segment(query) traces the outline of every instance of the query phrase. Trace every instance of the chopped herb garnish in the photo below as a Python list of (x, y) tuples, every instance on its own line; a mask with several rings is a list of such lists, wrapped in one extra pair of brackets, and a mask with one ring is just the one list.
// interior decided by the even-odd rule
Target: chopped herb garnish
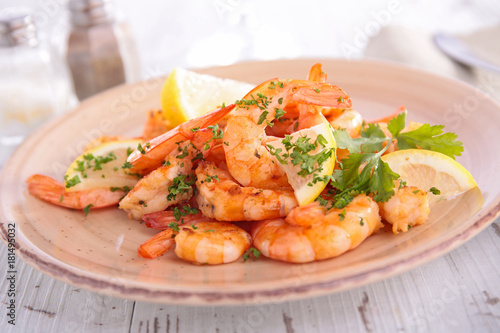
[(195, 225), (193, 224), (192, 224), (192, 229), (195, 230), (199, 228)]
[(179, 224), (175, 222), (171, 222), (168, 224), (168, 228), (169, 227), (175, 232), (179, 232), (180, 228), (179, 230)]
[(176, 220), (176, 221), (180, 221), (182, 217), (183, 217), (189, 214), (193, 215), (198, 213), (199, 211), (198, 209), (190, 206), (191, 205), (185, 205), (187, 206), (183, 206), (180, 210), (178, 207), (174, 207), (174, 216)]
[(440, 190), (435, 187), (431, 187), (429, 190), (429, 192), (430, 192), (435, 195), (439, 195), (441, 194)]
[(60, 202), (62, 202), (64, 199), (64, 195), (61, 195), (59, 201)]
[(85, 217), (86, 216), (89, 214), (91, 207), (95, 206), (92, 204), (90, 204), (88, 205), (87, 206), (83, 208), (83, 212), (85, 213)]
[(363, 226), (364, 226), (363, 218), (361, 216), (360, 218), (360, 225)]
[(110, 187), (110, 191), (112, 192), (121, 191), (125, 192), (129, 192), (132, 188), (128, 186), (124, 186), (122, 187)]
[(133, 167), (133, 165), (127, 161), (120, 167), (123, 169), (129, 169)]
[(257, 124), (259, 125), (263, 123), (266, 119), (266, 118), (269, 113), (268, 111), (263, 111), (260, 116)]
[(184, 175), (179, 175), (173, 179), (173, 185), (170, 185), (168, 189), (169, 193), (166, 198), (168, 202), (169, 201), (175, 200), (178, 194), (182, 194), (187, 193), (191, 189), (193, 184), (195, 183), (195, 178)]
[(211, 129), (212, 133), (212, 138), (213, 140), (218, 139), (222, 139), (223, 137), (223, 131), (220, 129), (219, 128), (218, 124), (214, 124), (216, 125), (209, 126), (206, 128)]
[(139, 150), (141, 154), (145, 154), (146, 153), (144, 149), (141, 144), (142, 143), (139, 143), (137, 149), (138, 150)]
[(339, 221), (343, 221), (345, 218), (346, 212), (345, 208), (341, 213), (338, 214), (339, 218)]
[[(78, 175), (74, 175), (71, 179), (65, 179), (65, 187), (68, 188), (72, 187), (80, 183), (81, 183), (81, 181)], [(66, 176), (65, 178), (67, 178)]]
[(207, 178), (203, 181), (208, 182), (211, 183), (214, 178), (218, 183), (220, 181), (218, 175), (212, 176), (211, 176), (207, 174)]
[(253, 247), (252, 246), (243, 256), (244, 262), (245, 262), (249, 259), (251, 254), (253, 254), (254, 258), (257, 259), (260, 257), (261, 253), (259, 250)]
[(314, 91), (319, 94), (320, 93), (320, 89), (316, 88), (314, 88)]

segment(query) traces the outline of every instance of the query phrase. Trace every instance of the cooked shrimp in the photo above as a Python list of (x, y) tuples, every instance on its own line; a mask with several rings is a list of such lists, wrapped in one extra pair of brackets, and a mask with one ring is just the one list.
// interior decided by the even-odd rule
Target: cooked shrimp
[(120, 202), (119, 208), (125, 210), (129, 218), (134, 219), (141, 219), (144, 214), (162, 211), (170, 206), (186, 200), (189, 200), (193, 194), (192, 189), (194, 182), (193, 162), (197, 161), (208, 154), (213, 146), (212, 134), (212, 130), (206, 128), (192, 131), (191, 141), (181, 142), (177, 142), (177, 147), (171, 154), (166, 156), (163, 165), (157, 168), (138, 181), (134, 187)]
[(208, 222), (201, 220), (194, 224), (190, 225), (180, 225), (178, 233), (170, 228), (161, 232), (140, 246), (138, 252), (141, 257), (148, 258), (153, 258), (158, 256), (169, 250), (175, 241), (175, 252), (178, 257), (184, 260), (197, 264), (211, 264), (209, 265), (228, 263), (237, 260), (251, 246), (251, 237), (246, 231), (232, 224), (223, 222)]
[(63, 183), (44, 175), (35, 174), (29, 177), (26, 181), (29, 193), (34, 196), (40, 199), (48, 202), (52, 204), (73, 209), (83, 209), (87, 207), (92, 209), (112, 206), (117, 204), (126, 192), (122, 191), (112, 191), (108, 188), (97, 188), (89, 190), (83, 190), (79, 191), (67, 192)]
[(276, 117), (277, 110), (281, 113), (290, 100), (298, 103), (331, 106), (339, 106), (350, 107), (351, 101), (344, 91), (337, 87), (328, 84), (297, 80), (280, 80), (276, 79), (264, 82), (251, 91), (238, 103), (238, 107), (229, 118), (223, 137), (226, 159), (230, 173), (241, 185), (266, 189), (286, 189), (290, 188), (286, 175), (262, 142), (266, 138), (265, 130), (268, 122), (272, 122)]
[(145, 174), (161, 166), (166, 156), (177, 148), (178, 142), (184, 142), (192, 139), (194, 133), (196, 133), (195, 129), (200, 128), (206, 128), (209, 126), (214, 125), (233, 109), (236, 105), (232, 104), (231, 105), (217, 109), (200, 117), (186, 121), (173, 129), (147, 142), (143, 146), (143, 151), (136, 150), (130, 154), (127, 161), (133, 165), (132, 171)]
[(274, 219), (253, 223), (251, 232), (254, 246), (265, 256), (274, 259), (288, 262), (301, 263), (331, 258), (342, 254), (347, 251), (356, 247), (369, 236), (378, 230), (382, 226), (377, 203), (371, 198), (365, 195), (359, 195), (348, 205), (343, 209), (334, 209), (328, 210), (317, 202), (293, 209), (285, 219)]
[(279, 190), (258, 189), (253, 187), (244, 187), (238, 184), (231, 176), (229, 172), (218, 167), (214, 163), (201, 161), (196, 171), (197, 180), (196, 185), (199, 193), (196, 198), (199, 208), (205, 216), (222, 221), (253, 221), (286, 216), (292, 209), (298, 205), (293, 191)]
[(391, 224), (393, 232), (396, 234), (400, 231), (405, 232), (410, 228), (421, 224), (427, 221), (430, 211), (429, 204), (426, 192), (415, 187), (411, 186), (404, 186), (400, 188), (396, 186), (394, 195), (386, 202), (379, 202), (380, 213), (383, 219)]
[[(190, 179), (191, 179), (193, 165), (192, 160), (194, 153), (190, 152), (185, 158), (178, 159), (175, 155), (168, 155), (165, 160), (167, 163), (154, 170), (138, 181), (132, 190), (120, 201), (119, 208), (125, 210), (129, 218), (140, 220), (144, 214), (162, 211), (170, 206), (191, 198), (193, 192)], [(184, 146), (181, 143), (180, 147)]]

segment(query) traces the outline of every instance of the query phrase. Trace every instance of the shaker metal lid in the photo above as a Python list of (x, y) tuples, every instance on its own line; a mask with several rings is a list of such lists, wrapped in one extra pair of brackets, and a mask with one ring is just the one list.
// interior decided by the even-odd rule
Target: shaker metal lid
[(36, 28), (33, 22), (32, 10), (27, 7), (8, 7), (0, 10), (0, 47), (6, 47), (22, 45), (34, 46), (38, 44), (36, 33)]
[(112, 0), (69, 0), (68, 7), (71, 13), (71, 20), (74, 26), (90, 26), (98, 24), (110, 22), (114, 20), (114, 8)]

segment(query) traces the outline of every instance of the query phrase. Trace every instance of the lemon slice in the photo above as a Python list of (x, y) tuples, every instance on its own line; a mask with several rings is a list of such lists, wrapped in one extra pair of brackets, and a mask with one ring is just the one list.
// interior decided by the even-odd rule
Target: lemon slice
[[(321, 163), (321, 169), (311, 174), (303, 176), (298, 173), (301, 172), (301, 164), (293, 165), (290, 158), (285, 159), (286, 163), (277, 162), (287, 175), (290, 184), (294, 190), (294, 193), (299, 205), (305, 205), (315, 200), (320, 194), (326, 186), (327, 182), (321, 181), (313, 182), (314, 178), (332, 175), (335, 164), (335, 157), (336, 143), (333, 135), (333, 131), (329, 123), (325, 120), (323, 123), (291, 134), (291, 142), (296, 144), (300, 138), (309, 138), (309, 143), (314, 143), (320, 135), (324, 138), (323, 145), (317, 143), (317, 147), (306, 154), (312, 157), (319, 153), (331, 151), (331, 155)], [(284, 140), (280, 139), (267, 142), (267, 144), (273, 147), (270, 151), (275, 152), (281, 149), (281, 154), (286, 151)], [(314, 163), (313, 169), (318, 169), (318, 163)], [(291, 153), (293, 149), (288, 151)]]
[(247, 83), (226, 79), (204, 74), (200, 74), (176, 67), (170, 74), (166, 80), (162, 89), (161, 96), (161, 101), (164, 118), (174, 127), (186, 121), (200, 116), (219, 107), (224, 103), (228, 105), (245, 96), (254, 86)]
[(141, 140), (122, 140), (107, 142), (85, 152), (74, 160), (65, 173), (65, 185), (68, 192), (106, 187), (132, 187), (138, 182), (138, 176), (130, 173), (129, 168), (122, 168), (127, 159), (128, 155), (137, 148)]
[(439, 190), (440, 194), (437, 195), (430, 192), (428, 193), (429, 203), (434, 203), (452, 197), (476, 187), (477, 183), (467, 169), (453, 159), (441, 153), (420, 149), (409, 149), (396, 151), (383, 156), (382, 160), (388, 163), (391, 169), (400, 175), (401, 179), (407, 182), (407, 186), (415, 186), (423, 190), (428, 191), (433, 187)]

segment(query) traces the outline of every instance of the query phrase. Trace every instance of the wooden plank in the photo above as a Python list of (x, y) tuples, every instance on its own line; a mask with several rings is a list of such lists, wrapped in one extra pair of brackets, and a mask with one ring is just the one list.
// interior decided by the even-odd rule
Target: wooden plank
[[(8, 325), (5, 306), (0, 307), (0, 325), (2, 332), (118, 332), (128, 331), (134, 302), (101, 295), (78, 288), (58, 281), (33, 269), (22, 261), (18, 261), (16, 265), (17, 270), (16, 289), (16, 326)], [(2, 306), (8, 301), (6, 292), (7, 286), (5, 278), (1, 280)], [(1, 267), (6, 267), (6, 246), (0, 245)]]

